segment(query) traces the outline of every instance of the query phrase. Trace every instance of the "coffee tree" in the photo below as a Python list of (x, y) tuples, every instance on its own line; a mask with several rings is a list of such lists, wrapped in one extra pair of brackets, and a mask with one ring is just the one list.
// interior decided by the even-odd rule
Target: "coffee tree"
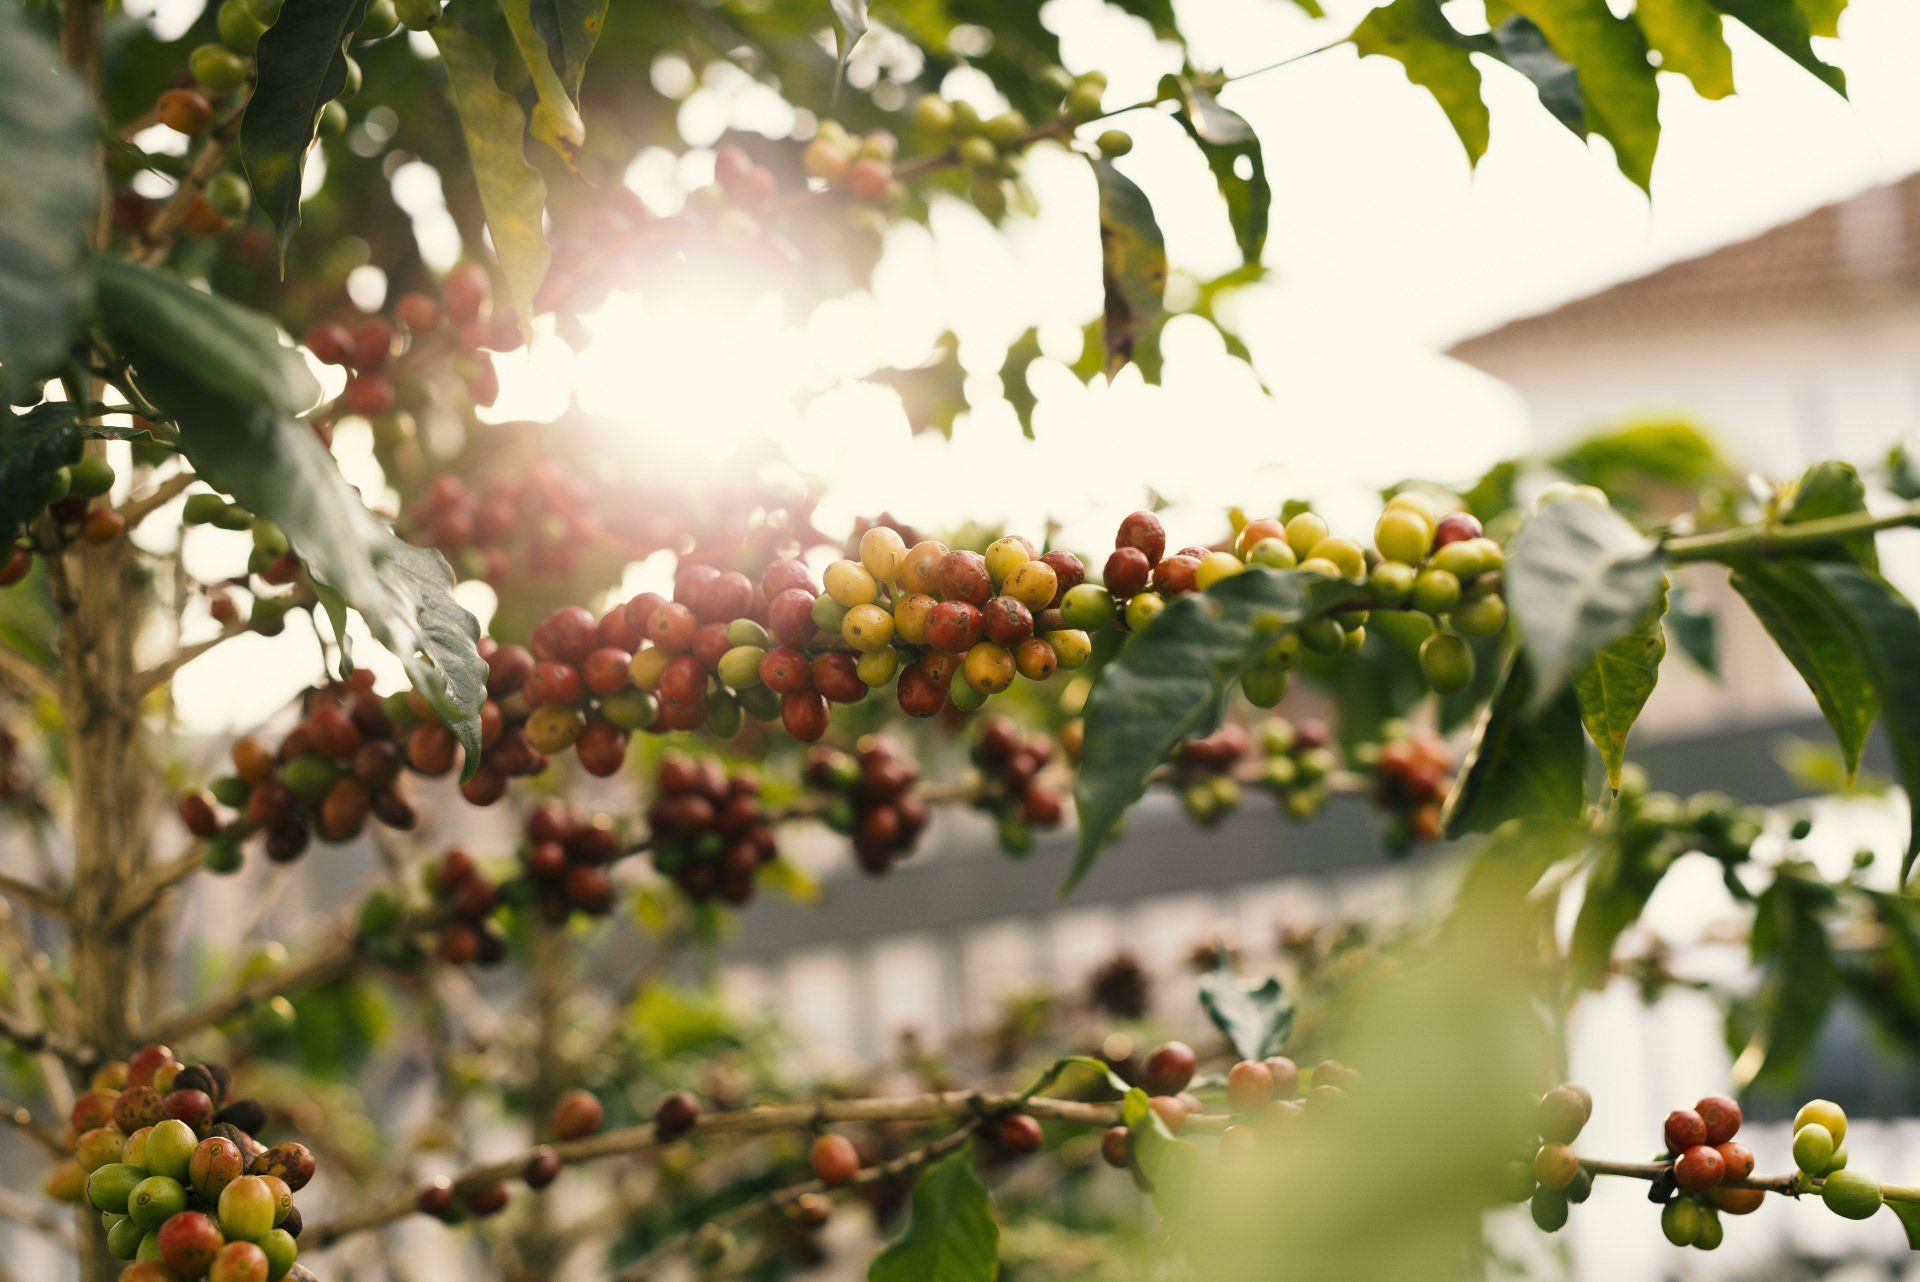
[[(783, 1276), (850, 1246), (824, 1229), (855, 1198), (888, 1237), (870, 1277), (1137, 1276), (1427, 1276), (1475, 1273), (1503, 1202), (1554, 1232), (1603, 1178), (1643, 1181), (1673, 1244), (1713, 1250), (1731, 1217), (1794, 1198), (1920, 1230), (1920, 1190), (1879, 1182), (1851, 1160), (1841, 1103), (1802, 1107), (1789, 1156), (1748, 1150), (1738, 1102), (1718, 1093), (1667, 1115), (1650, 1161), (1577, 1147), (1596, 1101), (1558, 1072), (1560, 1015), (1609, 975), (1679, 983), (1663, 952), (1621, 945), (1669, 867), (1690, 856), (1721, 863), (1762, 984), (1723, 993), (1740, 1085), (1789, 1079), (1841, 993), (1918, 1050), (1911, 836), (1894, 887), (1822, 876), (1803, 852), (1810, 819), (1651, 791), (1625, 752), (1675, 638), (1696, 664), (1713, 663), (1696, 583), (1723, 575), (1810, 686), (1852, 777), (1877, 721), (1908, 796), (1920, 785), (1920, 615), (1878, 572), (1878, 536), (1920, 522), (1920, 489), (1906, 455), (1756, 486), (1687, 428), (1635, 427), (1473, 477), (1407, 478), (1367, 528), (1339, 529), (1290, 496), (1194, 530), (1136, 511), (1105, 547), (1056, 547), (1044, 531), (921, 530), (890, 514), (822, 530), (812, 493), (741, 466), (724, 494), (596, 466), (584, 409), (543, 424), (496, 421), (501, 368), (533, 333), (565, 345), (608, 294), (697, 279), (706, 263), (753, 262), (798, 311), (865, 287), (890, 229), (960, 201), (994, 224), (1020, 215), (1036, 151), (1081, 157), (1097, 200), (1102, 293), (1075, 375), (1157, 380), (1168, 320), (1190, 313), (1247, 356), (1217, 304), (1260, 276), (1270, 199), (1259, 137), (1227, 103), (1234, 80), (1352, 54), (1392, 59), (1437, 102), (1473, 162), (1490, 143), (1480, 68), (1511, 67), (1568, 130), (1604, 140), (1627, 180), (1651, 186), (1660, 92), (1734, 93), (1724, 22), (1738, 21), (1844, 93), (1815, 48), (1843, 7), (1809, 0), (1515, 1), (1473, 20), (1432, 0), (1393, 0), (1346, 29), (1299, 0), (1322, 39), (1233, 76), (1191, 63), (1171, 4), (1113, 0), (1179, 63), (1144, 95), (1115, 94), (1100, 69), (1065, 70), (1054, 28), (1023, 4), (609, 6), (604, 0), (221, 0), (179, 30), (87, 0), (0, 6), (0, 344), (5, 820), (42, 864), (3, 875), (8, 1123), (46, 1156), (45, 1205), (9, 1198), (0, 1209), (72, 1250), (86, 1279), (396, 1276), (387, 1230), (427, 1216), (484, 1272), (516, 1277)], [(1197, 991), (1214, 1029), (1136, 1052), (1150, 979), (1130, 958), (884, 1077), (809, 1083), (784, 1068), (772, 1032), (660, 976), (757, 893), (806, 890), (782, 842), (824, 825), (868, 876), (911, 857), (941, 808), (980, 810), (1013, 856), (1072, 819), (1071, 892), (1149, 789), (1170, 789), (1201, 826), (1263, 792), (1295, 823), (1341, 792), (1369, 797), (1390, 849), (1448, 838), (1428, 908), (1403, 922), (1324, 923), (1266, 956), (1209, 943)], [(235, 638), (301, 628), (325, 658), (288, 712), (209, 756), (173, 736), (169, 689), (179, 670)], [(1126, 173), (1130, 122), (1171, 116), (1212, 171), (1244, 265), (1216, 281), (1173, 280), (1150, 198)], [(327, 921), (178, 922), (189, 883), (335, 855), (346, 842), (377, 848), (382, 869)], [(779, 128), (691, 145), (674, 129), (675, 99), (722, 78), (751, 78), (785, 105)], [(926, 429), (967, 431), (958, 342), (913, 368), (872, 370)], [(466, 256), (431, 268), (399, 182), (415, 165), (435, 174)], [(643, 202), (620, 181), (638, 156), (663, 149), (691, 181)], [(1030, 419), (1037, 330), (1006, 349), (1003, 392)], [(216, 574), (181, 555), (195, 526), (245, 535)], [(344, 479), (332, 443), (347, 428), (371, 441), (366, 494)], [(620, 592), (626, 566), (668, 552), (675, 569), (659, 591)], [(393, 1083), (426, 1080), (438, 1094), (394, 1137)], [(391, 651), (411, 685), (384, 689), (349, 641)], [(1068, 1214), (1018, 1174), (1026, 1160), (1080, 1195)], [(484, 631), (454, 592), (484, 582), (498, 605)], [(470, 819), (489, 806), (512, 812), (488, 850)], [(1309, 685), (1332, 725), (1288, 700)]]

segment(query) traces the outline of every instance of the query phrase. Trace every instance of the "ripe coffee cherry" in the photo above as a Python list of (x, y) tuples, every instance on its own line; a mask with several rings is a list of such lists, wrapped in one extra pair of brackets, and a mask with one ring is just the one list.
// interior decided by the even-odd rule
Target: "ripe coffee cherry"
[(420, 1213), (436, 1218), (445, 1219), (453, 1212), (456, 1198), (452, 1182), (445, 1177), (438, 1177), (422, 1186), (416, 1195), (415, 1206)]
[(1706, 1144), (1719, 1145), (1731, 1139), (1738, 1131), (1742, 1122), (1741, 1108), (1735, 1100), (1725, 1095), (1708, 1095), (1697, 1102), (1694, 1111), (1700, 1115), (1706, 1127)]
[(937, 605), (928, 613), (926, 623), (926, 638), (929, 644), (940, 650), (955, 654), (963, 653), (979, 642), (984, 628), (982, 612), (974, 605), (964, 600), (947, 600)]
[(1083, 583), (1086, 578), (1086, 568), (1077, 555), (1063, 550), (1053, 550), (1038, 558), (1054, 571), (1056, 579), (1056, 596), (1048, 605), (1060, 605), (1067, 592)]
[(936, 582), (940, 596), (947, 602), (965, 602), (977, 607), (984, 604), (992, 594), (992, 581), (982, 554), (969, 551), (951, 551), (941, 558), (936, 568)]
[[(1029, 606), (1009, 595), (1002, 595), (991, 598), (982, 612), (984, 632), (987, 638), (997, 645), (1009, 648), (1015, 647), (1033, 635), (1033, 617)], [(1095, 592), (1106, 594), (1096, 587)]]
[(1271, 1098), (1274, 1083), (1272, 1071), (1265, 1062), (1244, 1061), (1234, 1065), (1227, 1077), (1227, 1099), (1232, 1110), (1239, 1113), (1254, 1112), (1265, 1106)]
[(690, 1092), (676, 1091), (663, 1096), (656, 1109), (654, 1121), (658, 1135), (663, 1138), (672, 1138), (684, 1134), (692, 1129), (700, 1114), (700, 1106), (698, 1101)]
[(521, 1173), (522, 1180), (532, 1189), (541, 1189), (550, 1185), (557, 1177), (562, 1167), (562, 1160), (552, 1148), (542, 1145), (534, 1151), (523, 1166)]
[(590, 1092), (577, 1088), (564, 1093), (553, 1107), (549, 1119), (549, 1126), (552, 1133), (561, 1140), (581, 1139), (600, 1128), (604, 1114), (600, 1101)]
[(1555, 1191), (1563, 1190), (1573, 1183), (1579, 1172), (1578, 1160), (1570, 1146), (1560, 1143), (1549, 1143), (1541, 1147), (1536, 1153), (1532, 1163), (1532, 1173), (1536, 1181), (1545, 1188)]
[(1470, 513), (1456, 512), (1441, 518), (1435, 525), (1432, 544), (1435, 551), (1450, 544), (1480, 537), (1483, 531), (1480, 521)]
[(902, 561), (896, 581), (899, 587), (911, 592), (931, 595), (938, 591), (938, 567), (949, 551), (945, 544), (935, 540), (926, 540), (912, 546)]
[(1177, 554), (1161, 560), (1154, 569), (1153, 581), (1154, 589), (1166, 597), (1193, 591), (1197, 588), (1197, 575), (1200, 559), (1191, 555)]
[[(164, 1222), (157, 1231), (157, 1246), (161, 1260), (178, 1274), (187, 1277), (196, 1277), (208, 1272), (226, 1241), (221, 1226), (211, 1217), (198, 1211), (183, 1211)], [(264, 1235), (272, 1226), (270, 1222), (260, 1226), (260, 1235)]]
[(1134, 548), (1139, 550), (1150, 564), (1158, 563), (1164, 556), (1166, 544), (1165, 529), (1158, 517), (1150, 512), (1134, 512), (1122, 520), (1114, 542), (1117, 549)]
[(1152, 577), (1154, 562), (1150, 561), (1141, 549), (1134, 547), (1122, 547), (1110, 555), (1103, 568), (1103, 579), (1108, 592), (1115, 598), (1124, 600), (1135, 596), (1146, 589)]
[(354, 341), (352, 333), (343, 325), (332, 322), (320, 322), (309, 328), (305, 336), (305, 343), (316, 358), (325, 364), (344, 366), (351, 362)]
[(1012, 598), (1030, 610), (1044, 610), (1051, 604), (1058, 590), (1058, 579), (1052, 567), (1042, 560), (1027, 560), (1016, 567), (1006, 578), (1003, 585), (1004, 594)]
[(1743, 1144), (1731, 1140), (1715, 1146), (1725, 1165), (1725, 1180), (1729, 1181), (1746, 1179), (1751, 1175), (1755, 1167), (1755, 1159), (1753, 1153)]
[(858, 1153), (853, 1144), (843, 1136), (836, 1134), (823, 1134), (814, 1141), (810, 1154), (811, 1164), (817, 1178), (830, 1187), (842, 1186), (852, 1182), (858, 1175), (861, 1165)]
[(1674, 1165), (1674, 1172), (1677, 1185), (1686, 1192), (1699, 1193), (1718, 1185), (1725, 1177), (1725, 1161), (1716, 1149), (1701, 1144), (1689, 1148), (1680, 1154)]
[(208, 1274), (208, 1282), (267, 1282), (269, 1275), (269, 1259), (261, 1247), (249, 1242), (230, 1242), (217, 1252)]
[(1678, 1109), (1668, 1114), (1663, 1127), (1663, 1136), (1669, 1153), (1677, 1155), (1706, 1143), (1707, 1135), (1706, 1123), (1699, 1113), (1690, 1109)]
[(1032, 1154), (1040, 1149), (1044, 1138), (1041, 1126), (1034, 1118), (1025, 1114), (1012, 1114), (997, 1120), (987, 1134), (994, 1145), (1010, 1155), (1023, 1156)]
[(802, 742), (817, 741), (826, 731), (829, 719), (827, 702), (820, 694), (810, 691), (798, 691), (782, 695), (780, 706), (782, 724), (789, 735)]
[(1758, 1209), (1765, 1199), (1765, 1191), (1760, 1189), (1722, 1187), (1711, 1190), (1708, 1195), (1709, 1201), (1719, 1210), (1727, 1214), (1740, 1215), (1749, 1214)]
[(1131, 1130), (1124, 1126), (1113, 1126), (1102, 1136), (1101, 1151), (1102, 1158), (1108, 1165), (1117, 1169), (1127, 1169), (1132, 1165), (1133, 1143)]
[(901, 672), (896, 688), (896, 697), (901, 710), (911, 716), (922, 718), (931, 717), (939, 713), (947, 702), (947, 684), (936, 680), (920, 665), (914, 665)]
[(1170, 1096), (1184, 1090), (1191, 1081), (1197, 1068), (1197, 1056), (1189, 1046), (1180, 1041), (1170, 1041), (1154, 1049), (1143, 1063), (1138, 1084), (1152, 1096)]

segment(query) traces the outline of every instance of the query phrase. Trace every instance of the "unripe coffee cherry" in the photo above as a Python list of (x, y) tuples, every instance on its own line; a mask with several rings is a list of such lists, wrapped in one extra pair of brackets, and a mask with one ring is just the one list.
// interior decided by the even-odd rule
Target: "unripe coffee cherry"
[(1828, 1169), (1835, 1147), (1831, 1132), (1822, 1124), (1810, 1123), (1795, 1131), (1792, 1142), (1792, 1150), (1796, 1167), (1810, 1175), (1821, 1175)]
[(1667, 1240), (1675, 1246), (1684, 1247), (1693, 1245), (1699, 1234), (1703, 1217), (1700, 1204), (1689, 1198), (1675, 1198), (1664, 1206), (1661, 1213), (1661, 1229)]
[(1883, 1194), (1877, 1182), (1859, 1173), (1842, 1170), (1826, 1176), (1820, 1195), (1828, 1208), (1844, 1218), (1859, 1220), (1871, 1218), (1883, 1205)]
[(858, 1153), (853, 1144), (843, 1136), (836, 1134), (823, 1134), (814, 1141), (810, 1153), (811, 1164), (817, 1178), (830, 1187), (842, 1186), (852, 1182), (858, 1175), (861, 1165)]
[(1422, 643), (1419, 654), (1422, 672), (1431, 687), (1439, 693), (1453, 693), (1466, 689), (1472, 682), (1475, 670), (1475, 659), (1471, 649), (1463, 638), (1452, 632), (1435, 632)]
[(1843, 1109), (1831, 1101), (1823, 1099), (1816, 1099), (1803, 1105), (1794, 1116), (1793, 1128), (1796, 1133), (1807, 1124), (1818, 1123), (1826, 1128), (1836, 1149), (1844, 1144), (1847, 1131), (1847, 1119)]
[(1159, 1046), (1150, 1053), (1142, 1065), (1139, 1084), (1150, 1096), (1170, 1096), (1184, 1090), (1193, 1078), (1197, 1065), (1197, 1056), (1190, 1046), (1178, 1041), (1170, 1041)]
[(1330, 534), (1329, 528), (1324, 520), (1312, 512), (1300, 512), (1287, 521), (1284, 528), (1284, 538), (1298, 560), (1305, 561), (1312, 553), (1314, 548)]
[(1542, 1139), (1552, 1143), (1571, 1143), (1578, 1135), (1588, 1119), (1589, 1108), (1581, 1098), (1566, 1087), (1558, 1087), (1543, 1096), (1537, 1111), (1537, 1129)]
[(1543, 1187), (1557, 1192), (1566, 1188), (1574, 1181), (1580, 1170), (1578, 1159), (1569, 1145), (1558, 1143), (1551, 1143), (1542, 1146), (1536, 1153), (1531, 1167), (1534, 1178)]
[(1530, 1201), (1530, 1215), (1537, 1227), (1548, 1233), (1556, 1232), (1565, 1226), (1569, 1215), (1567, 1198), (1562, 1193), (1542, 1187), (1534, 1192)]

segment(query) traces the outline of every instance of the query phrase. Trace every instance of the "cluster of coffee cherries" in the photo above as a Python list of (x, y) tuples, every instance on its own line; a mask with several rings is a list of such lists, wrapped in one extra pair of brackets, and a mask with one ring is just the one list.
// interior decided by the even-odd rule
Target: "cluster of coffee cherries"
[(1650, 1195), (1657, 1201), (1664, 1200), (1661, 1219), (1663, 1233), (1676, 1245), (1711, 1251), (1720, 1245), (1724, 1235), (1719, 1214), (1749, 1214), (1764, 1201), (1764, 1190), (1736, 1186), (1753, 1174), (1754, 1156), (1747, 1147), (1733, 1139), (1743, 1120), (1739, 1103), (1724, 1095), (1709, 1095), (1699, 1100), (1693, 1108), (1673, 1110), (1663, 1122), (1663, 1139), (1672, 1163), (1669, 1174), (1656, 1181)]
[[(102, 457), (82, 454), (76, 440), (72, 460), (53, 470), (30, 506), (44, 509), (62, 540), (73, 540), (96, 546), (112, 543), (123, 535), (126, 523), (123, 515), (108, 504), (94, 502), (107, 496), (116, 479), (113, 467)], [(17, 538), (4, 544), (4, 555), (0, 555), (0, 589), (12, 587), (25, 579), (33, 567), (33, 549)]]
[(822, 120), (817, 132), (802, 152), (802, 166), (808, 176), (825, 184), (829, 190), (843, 190), (856, 199), (868, 202), (898, 203), (905, 195), (894, 179), (892, 164), (897, 148), (897, 139), (886, 130), (873, 130), (858, 138), (852, 136), (837, 120)]
[(1385, 838), (1390, 849), (1403, 850), (1418, 842), (1430, 841), (1439, 836), (1441, 811), (1451, 784), (1453, 757), (1445, 741), (1433, 732), (1396, 721), (1383, 725), (1381, 742), (1365, 755), (1373, 776), (1372, 796), (1375, 804), (1391, 818)]
[[(1279, 1055), (1262, 1059), (1237, 1061), (1217, 1085), (1234, 1120), (1220, 1133), (1223, 1152), (1245, 1152), (1257, 1146), (1262, 1135), (1281, 1133), (1300, 1118), (1338, 1108), (1359, 1082), (1359, 1073), (1338, 1061), (1329, 1059), (1303, 1071), (1293, 1059)], [(1170, 1133), (1181, 1133), (1193, 1116), (1205, 1110), (1195, 1082), (1199, 1058), (1188, 1044), (1173, 1040), (1155, 1047), (1136, 1067), (1115, 1065), (1149, 1096), (1149, 1107)], [(1103, 1138), (1101, 1153), (1107, 1164), (1123, 1170), (1133, 1167), (1134, 1139), (1130, 1126), (1111, 1127)]]
[(864, 871), (878, 876), (912, 853), (929, 820), (928, 806), (915, 790), (919, 780), (918, 766), (885, 737), (864, 736), (850, 753), (822, 744), (810, 749), (802, 777), (806, 786), (826, 800), (820, 817), (833, 830), (851, 836), (856, 861)]
[[(507, 939), (492, 919), (503, 900), (501, 887), (488, 877), (471, 854), (462, 847), (444, 849), (439, 858), (423, 868), (421, 877), (438, 913), (444, 918), (438, 930), (437, 955), (450, 964), (491, 966), (503, 961), (507, 953)], [(363, 911), (363, 928), (367, 918)]]
[(1259, 760), (1257, 778), (1259, 785), (1274, 795), (1286, 816), (1302, 822), (1316, 815), (1326, 802), (1329, 778), (1338, 767), (1340, 760), (1330, 744), (1328, 725), (1317, 719), (1292, 720), (1275, 716), (1266, 720), (1258, 729)]
[(745, 767), (729, 769), (713, 758), (697, 759), (680, 752), (667, 752), (658, 763), (655, 795), (647, 811), (653, 867), (696, 903), (718, 898), (737, 907), (752, 899), (758, 870), (778, 855), (774, 830), (761, 801), (759, 774)]
[(1823, 1202), (1835, 1213), (1847, 1219), (1865, 1220), (1877, 1212), (1885, 1200), (1879, 1182), (1848, 1168), (1847, 1116), (1839, 1104), (1820, 1098), (1803, 1105), (1796, 1114), (1793, 1124), (1792, 1152), (1803, 1189), (1818, 1186)]
[(996, 714), (983, 719), (970, 753), (980, 775), (980, 789), (974, 805), (995, 817), (998, 837), (1003, 849), (1012, 854), (1024, 854), (1031, 849), (1033, 831), (1057, 829), (1064, 817), (1064, 800), (1058, 788), (1040, 777), (1055, 757), (1055, 744), (1044, 732), (1023, 732), (1010, 718)]
[(1650, 791), (1644, 773), (1630, 766), (1623, 776), (1613, 818), (1620, 840), (1637, 863), (1647, 864), (1689, 852), (1702, 852), (1730, 867), (1746, 862), (1764, 830), (1766, 809), (1741, 803), (1721, 792), (1701, 792), (1683, 799), (1669, 792)]
[(1576, 1157), (1572, 1145), (1592, 1116), (1591, 1092), (1577, 1083), (1564, 1083), (1542, 1094), (1535, 1109), (1534, 1136), (1537, 1140), (1529, 1160), (1514, 1162), (1511, 1174), (1513, 1200), (1529, 1202), (1532, 1219), (1544, 1231), (1555, 1232), (1567, 1224), (1570, 1205), (1583, 1203), (1592, 1192), (1593, 1176)]
[[(1018, 176), (1017, 159), (1023, 150), (1041, 136), (1063, 136), (1072, 127), (1097, 119), (1103, 112), (1102, 101), (1107, 82), (1104, 73), (1092, 71), (1076, 76), (1057, 66), (1043, 72), (1042, 83), (1060, 96), (1059, 114), (1045, 129), (1037, 129), (1020, 111), (1010, 110), (984, 118), (969, 102), (928, 94), (915, 101), (912, 112), (915, 126), (929, 143), (948, 147), (969, 176), (969, 197), (982, 213), (996, 221), (1006, 213), (1009, 203), (1008, 184)], [(1109, 131), (1100, 138), (1100, 149), (1107, 155), (1121, 155), (1130, 148), (1130, 138), (1118, 131)]]
[(1229, 722), (1207, 736), (1183, 741), (1175, 752), (1172, 768), (1172, 782), (1188, 815), (1201, 824), (1212, 825), (1236, 810), (1241, 800), (1240, 782), (1236, 772), (1251, 754), (1252, 740), (1246, 729), (1237, 723)]
[(498, 396), (499, 384), (489, 351), (512, 351), (522, 344), (518, 323), (509, 313), (492, 311), (492, 281), (483, 266), (470, 261), (457, 264), (441, 283), (439, 300), (423, 292), (404, 293), (394, 300), (389, 315), (375, 314), (315, 322), (307, 331), (303, 341), (318, 361), (346, 369), (350, 375), (335, 406), (338, 411), (376, 419), (392, 411), (397, 401), (396, 378), (405, 376), (404, 354), (415, 350), (456, 353), (455, 364), (475, 405), (490, 406)]
[(49, 1191), (70, 1201), (84, 1200), (100, 1213), (110, 1253), (130, 1263), (121, 1282), (166, 1282), (205, 1278), (212, 1282), (272, 1282), (280, 1278), (312, 1279), (296, 1261), (301, 1220), (292, 1198), (314, 1175), (315, 1161), (307, 1147), (293, 1141), (267, 1147), (252, 1138), (268, 1122), (265, 1108), (255, 1099), (231, 1098), (231, 1077), (222, 1065), (181, 1064), (167, 1047), (154, 1044), (96, 1071), (92, 1088), (75, 1101), (71, 1118), (72, 1159), (49, 1176)]

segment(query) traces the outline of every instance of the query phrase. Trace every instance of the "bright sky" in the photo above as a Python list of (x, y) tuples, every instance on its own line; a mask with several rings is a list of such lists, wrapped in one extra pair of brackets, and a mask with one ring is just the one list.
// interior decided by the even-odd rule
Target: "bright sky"
[[(1055, 519), (1064, 545), (1097, 551), (1150, 487), (1171, 501), (1175, 541), (1212, 537), (1229, 502), (1268, 512), (1292, 496), (1315, 498), (1339, 523), (1371, 521), (1369, 488), (1411, 473), (1466, 479), (1491, 460), (1527, 447), (1523, 408), (1503, 386), (1436, 354), (1454, 339), (1761, 227), (1864, 186), (1902, 176), (1920, 160), (1920, 8), (1900, 0), (1856, 0), (1822, 53), (1849, 73), (1849, 103), (1729, 21), (1740, 96), (1709, 104), (1675, 77), (1662, 77), (1664, 133), (1651, 204), (1616, 171), (1604, 144), (1582, 145), (1541, 110), (1518, 75), (1485, 65), (1494, 141), (1474, 174), (1439, 109), (1390, 62), (1336, 50), (1228, 88), (1224, 99), (1260, 131), (1275, 198), (1267, 255), (1275, 283), (1243, 294), (1236, 315), (1270, 395), (1199, 321), (1172, 327), (1164, 387), (1146, 387), (1129, 371), (1113, 386), (1081, 387), (1060, 364), (1035, 365), (1038, 441), (1025, 443), (997, 388), (1004, 344), (1037, 323), (1049, 354), (1073, 358), (1079, 324), (1099, 309), (1092, 189), (1083, 164), (1055, 150), (1036, 153), (1028, 173), (1042, 212), (995, 233), (964, 206), (938, 208), (931, 230), (897, 230), (870, 292), (830, 304), (810, 319), (783, 317), (752, 277), (718, 268), (698, 297), (616, 296), (594, 321), (596, 343), (577, 355), (551, 339), (501, 363), (505, 391), (494, 418), (552, 418), (573, 388), (585, 406), (632, 424), (607, 441), (613, 455), (639, 467), (723, 472), (739, 447), (765, 447), (828, 484), (828, 520), (884, 509), (927, 526), (1001, 518), (1036, 534)], [(1177, 268), (1205, 278), (1235, 265), (1225, 214), (1203, 163), (1171, 121), (1127, 116), (1138, 146), (1120, 165), (1148, 190)], [(1315, 46), (1359, 19), (1367, 5), (1334, 0), (1330, 22), (1312, 23), (1285, 0), (1187, 0), (1177, 5), (1198, 65), (1243, 71)], [(1144, 98), (1178, 58), (1140, 23), (1094, 0), (1050, 0), (1042, 16), (1061, 33), (1068, 66), (1110, 73), (1109, 104)], [(911, 433), (892, 395), (854, 380), (877, 363), (913, 364), (946, 329), (960, 334), (973, 405), (950, 441)], [(677, 65), (662, 65), (655, 83), (683, 80), (680, 125), (690, 141), (707, 142), (728, 126), (786, 135), (796, 118), (777, 98), (724, 67), (696, 87)], [(712, 171), (708, 152), (647, 153), (630, 170), (629, 183), (663, 209)], [(233, 668), (214, 658), (186, 672), (182, 700), (212, 721), (245, 720), (266, 703), (234, 699)], [(431, 171), (412, 165), (398, 179), (430, 262), (457, 253)], [(351, 424), (339, 436), (350, 477), (366, 482)], [(253, 672), (273, 667), (272, 646), (254, 640)], [(948, 90), (993, 105), (964, 74)]]

